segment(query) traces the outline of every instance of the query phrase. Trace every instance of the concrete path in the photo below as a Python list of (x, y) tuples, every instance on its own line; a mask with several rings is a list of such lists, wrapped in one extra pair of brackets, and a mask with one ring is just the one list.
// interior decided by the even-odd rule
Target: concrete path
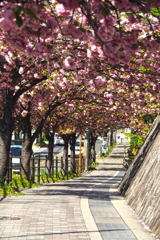
[[(117, 190), (118, 184), (121, 180), (125, 172), (122, 168), (122, 161), (124, 148), (122, 144), (116, 146), (110, 157), (103, 159), (104, 158), (99, 159), (100, 164), (97, 168), (97, 170), (90, 173), (85, 173), (83, 177), (67, 181), (62, 181), (61, 183), (47, 184), (44, 187), (33, 189), (24, 190), (25, 196), (7, 198), (2, 200), (0, 203), (0, 239), (8, 240), (9, 239), (15, 240), (52, 239), (56, 240), (60, 239), (69, 240), (95, 240), (107, 239), (114, 240), (132, 240), (136, 239), (143, 240), (153, 240), (150, 235), (142, 226), (135, 217), (120, 195), (119, 191)], [(132, 222), (132, 226), (128, 226), (128, 220)]]

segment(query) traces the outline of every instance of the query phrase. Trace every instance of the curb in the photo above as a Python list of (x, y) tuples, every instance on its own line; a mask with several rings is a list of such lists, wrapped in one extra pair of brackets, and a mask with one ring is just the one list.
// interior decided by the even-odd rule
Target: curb
[(109, 193), (114, 192), (116, 192), (117, 197), (116, 200), (111, 197), (110, 198), (111, 203), (112, 203), (116, 210), (119, 214), (125, 223), (133, 233), (137, 239), (138, 240), (151, 240), (156, 239), (155, 237), (151, 237), (151, 233), (146, 230), (140, 221), (136, 216), (134, 212), (121, 195), (119, 190), (118, 189), (118, 185), (119, 185), (121, 181), (118, 181), (118, 182), (112, 185), (109, 190)]

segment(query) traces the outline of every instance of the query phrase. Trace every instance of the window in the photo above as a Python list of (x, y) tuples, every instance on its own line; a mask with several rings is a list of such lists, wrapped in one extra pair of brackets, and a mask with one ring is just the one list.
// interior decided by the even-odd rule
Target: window
[[(80, 142), (79, 141), (75, 143), (75, 146), (79, 146)], [(84, 142), (81, 142), (81, 146), (84, 147)]]
[(21, 153), (21, 148), (10, 148), (11, 153), (12, 151), (12, 156), (15, 157), (20, 157)]

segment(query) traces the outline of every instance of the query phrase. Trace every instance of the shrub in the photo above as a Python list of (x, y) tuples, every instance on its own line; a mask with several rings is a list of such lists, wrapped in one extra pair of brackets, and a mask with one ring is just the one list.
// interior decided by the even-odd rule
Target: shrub
[(93, 171), (97, 169), (93, 166), (89, 166), (88, 169), (88, 171)]
[(99, 165), (99, 163), (97, 162), (92, 162), (91, 165)]
[(126, 135), (130, 137), (131, 141), (130, 142), (130, 148), (135, 156), (136, 153), (138, 148), (138, 146), (139, 146), (143, 143), (144, 139), (144, 137), (143, 136), (138, 134), (139, 135), (133, 136), (133, 134), (131, 133), (127, 133)]

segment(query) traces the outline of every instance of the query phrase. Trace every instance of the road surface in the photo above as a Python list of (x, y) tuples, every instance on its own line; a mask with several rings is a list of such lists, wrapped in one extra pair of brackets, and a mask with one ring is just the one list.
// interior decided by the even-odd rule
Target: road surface
[[(60, 146), (56, 145), (54, 147), (54, 153), (53, 151), (54, 156), (60, 156), (60, 155), (62, 156), (63, 154), (64, 146)], [(47, 148), (43, 148), (37, 151), (34, 151), (35, 156), (36, 155), (39, 155), (39, 153), (41, 157), (44, 156), (44, 157), (48, 154), (48, 150)], [(101, 140), (99, 139), (97, 139), (95, 148), (96, 150), (96, 154), (99, 155), (101, 144)]]

